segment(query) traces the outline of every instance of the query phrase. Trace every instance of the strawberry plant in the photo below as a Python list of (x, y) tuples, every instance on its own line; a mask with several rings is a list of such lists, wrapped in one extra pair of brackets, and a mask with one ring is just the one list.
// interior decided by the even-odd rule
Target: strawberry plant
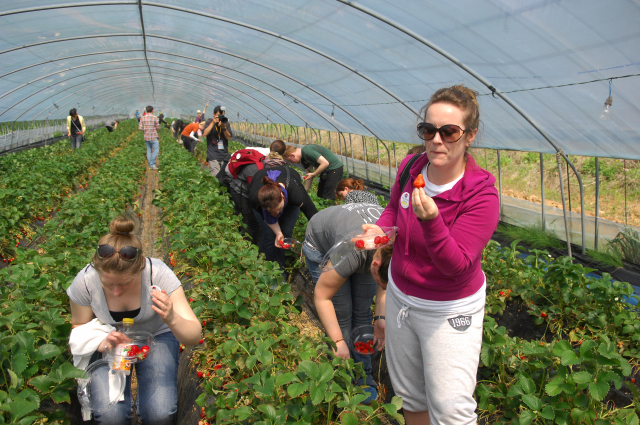
[(104, 128), (88, 132), (86, 141), (80, 149), (72, 151), (66, 141), (41, 148), (24, 151), (0, 157), (0, 238), (0, 255), (5, 259), (15, 257), (16, 242), (25, 237), (33, 236), (34, 231), (30, 225), (36, 220), (48, 219), (63, 199), (66, 199), (76, 191), (85, 189), (99, 165), (110, 157), (132, 132), (138, 129), (133, 120), (121, 123), (122, 129), (116, 133), (108, 133)]

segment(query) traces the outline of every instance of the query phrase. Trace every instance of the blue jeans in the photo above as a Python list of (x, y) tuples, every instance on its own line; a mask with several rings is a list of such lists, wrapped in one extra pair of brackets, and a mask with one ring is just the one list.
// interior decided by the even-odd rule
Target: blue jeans
[[(261, 213), (254, 210), (254, 215), (260, 224), (262, 231), (262, 236), (259, 247), (259, 252), (264, 253), (267, 261), (277, 261), (283, 271), (285, 266), (285, 250), (275, 247), (275, 242), (276, 236), (269, 226), (264, 220)], [(279, 217), (278, 222), (281, 230), (285, 238), (291, 238), (300, 212), (300, 207), (288, 205), (284, 209), (283, 214)]]
[(154, 139), (156, 140), (149, 141), (145, 140), (145, 141), (147, 148), (147, 155), (148, 163), (149, 167), (157, 165), (156, 164), (156, 159), (159, 153), (159, 144), (158, 139)]
[[(136, 408), (138, 417), (143, 424), (164, 425), (171, 425), (177, 410), (177, 377), (178, 371), (179, 343), (171, 331), (156, 336), (156, 345), (146, 359), (134, 365), (138, 383), (138, 388)], [(131, 374), (126, 379), (125, 398), (106, 412), (94, 414), (95, 424), (130, 425), (132, 415)], [(101, 393), (105, 398), (108, 393), (108, 378), (106, 374), (99, 379), (93, 378), (91, 384), (92, 397), (99, 398)], [(100, 354), (96, 352), (92, 358), (92, 362), (101, 358)]]
[(77, 149), (81, 147), (81, 143), (83, 140), (83, 135), (78, 135), (71, 135), (70, 138), (71, 149)]
[[(332, 298), (336, 315), (343, 337), (349, 348), (350, 355), (353, 360), (364, 364), (364, 369), (368, 376), (367, 383), (371, 381), (372, 366), (371, 357), (358, 354), (355, 350), (350, 339), (352, 329), (364, 325), (371, 325), (372, 321), (371, 308), (373, 298), (376, 292), (376, 284), (370, 273), (363, 274), (355, 273), (350, 276)], [(325, 254), (311, 248), (304, 242), (302, 250), (305, 256), (308, 269), (316, 284), (321, 274), (320, 266)]]

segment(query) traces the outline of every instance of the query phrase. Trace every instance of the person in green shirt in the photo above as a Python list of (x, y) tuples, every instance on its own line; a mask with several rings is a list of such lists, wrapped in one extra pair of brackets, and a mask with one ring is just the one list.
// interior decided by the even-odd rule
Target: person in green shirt
[(320, 176), (320, 181), (318, 187), (317, 195), (322, 198), (331, 200), (335, 199), (335, 190), (339, 182), (342, 178), (343, 170), (343, 165), (336, 155), (327, 148), (322, 146), (312, 144), (298, 148), (294, 146), (288, 146), (283, 154), (283, 158), (293, 163), (301, 163), (304, 169), (310, 173), (305, 176), (305, 189), (308, 191), (311, 187), (313, 180), (316, 176)]

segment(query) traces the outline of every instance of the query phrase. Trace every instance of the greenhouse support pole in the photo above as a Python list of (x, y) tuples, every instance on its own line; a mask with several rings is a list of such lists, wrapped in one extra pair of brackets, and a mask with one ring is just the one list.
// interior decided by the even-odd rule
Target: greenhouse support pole
[(569, 169), (569, 165), (567, 162), (566, 166), (567, 170), (567, 176), (568, 194), (568, 200), (569, 212), (573, 211), (572, 210), (571, 201), (570, 180), (570, 174)]
[(497, 154), (498, 170), (499, 192), (499, 203), (500, 219), (504, 218), (503, 217), (503, 207), (502, 188), (501, 169), (501, 165), (500, 150), (498, 149), (496, 150)]
[(396, 174), (398, 170), (397, 156), (396, 151), (396, 146), (394, 142), (393, 144), (393, 151), (395, 162)]
[(627, 226), (628, 225), (627, 220), (627, 182), (626, 163), (626, 159), (623, 160), (624, 181), (624, 196), (625, 202), (624, 206), (625, 226)]
[(559, 151), (556, 155), (557, 164), (558, 168), (560, 183), (561, 196), (563, 208), (563, 213), (567, 246), (568, 253), (569, 257), (572, 257), (571, 243), (570, 239), (570, 235), (567, 216), (564, 192), (563, 172), (560, 160), (561, 153)]
[(597, 252), (598, 248), (598, 233), (599, 228), (598, 224), (599, 212), (599, 169), (599, 157), (595, 157), (595, 202), (594, 233), (594, 248)]
[[(391, 177), (391, 156), (389, 148), (381, 139), (377, 138), (378, 143), (382, 143), (383, 147), (386, 149), (389, 160), (388, 163), (388, 177), (389, 191), (391, 191), (392, 184)], [(380, 182), (382, 185), (382, 177), (380, 174)], [(379, 146), (378, 144), (378, 148), (379, 150)], [(380, 168), (380, 164), (379, 162), (379, 166)]]
[(379, 139), (376, 139), (376, 144), (378, 160), (379, 179), (380, 184), (382, 185), (381, 165), (380, 151), (379, 146), (380, 142)]
[(299, 126), (296, 126), (297, 143), (296, 144), (300, 145), (300, 139), (299, 130)]
[(366, 145), (366, 141), (365, 138), (362, 134), (361, 137), (363, 144), (364, 154), (364, 158), (365, 172), (366, 178), (369, 182), (368, 162), (367, 159)]
[(541, 153), (539, 154), (540, 158), (540, 162), (541, 182), (541, 200), (542, 222), (542, 229), (544, 232), (546, 228), (545, 217), (545, 192), (544, 171), (543, 154)]

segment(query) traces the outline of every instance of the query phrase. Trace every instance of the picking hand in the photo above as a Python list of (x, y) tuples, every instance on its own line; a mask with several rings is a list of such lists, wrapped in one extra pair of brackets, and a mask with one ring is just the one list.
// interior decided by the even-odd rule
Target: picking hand
[(422, 188), (414, 188), (412, 194), (412, 202), (413, 210), (416, 215), (419, 219), (423, 221), (430, 220), (438, 216), (439, 211), (437, 206), (432, 198), (428, 196)]
[(334, 355), (341, 358), (345, 359), (349, 359), (350, 357), (349, 349), (345, 341), (343, 340), (341, 341), (340, 341), (336, 344), (337, 350), (334, 350)]
[(116, 345), (126, 343), (131, 341), (124, 333), (113, 331), (107, 335), (107, 336), (100, 344), (97, 351), (102, 353), (107, 352), (113, 349)]
[(281, 232), (276, 235), (275, 244), (276, 247), (281, 248), (281, 244), (282, 244), (284, 240), (284, 236)]
[(173, 304), (171, 300), (165, 290), (160, 291), (156, 290), (153, 290), (151, 296), (152, 294), (152, 300), (155, 305), (151, 306), (154, 311), (159, 314), (163, 322), (169, 324), (173, 319), (174, 312), (173, 308)]

